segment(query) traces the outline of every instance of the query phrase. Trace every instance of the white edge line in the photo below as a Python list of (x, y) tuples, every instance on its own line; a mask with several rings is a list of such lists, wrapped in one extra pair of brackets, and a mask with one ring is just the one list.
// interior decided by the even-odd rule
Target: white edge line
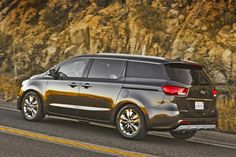
[(17, 112), (20, 112), (20, 110), (14, 108), (4, 107), (5, 106), (0, 106), (1, 109), (4, 109)]
[[(224, 147), (225, 148), (236, 149), (236, 146), (224, 145), (224, 144), (209, 142), (205, 141), (201, 141), (196, 139), (192, 140), (194, 139), (189, 139), (185, 141), (190, 141), (191, 142), (203, 144), (215, 146)], [(175, 139), (173, 137), (166, 135), (155, 133), (148, 133), (151, 135), (156, 136), (167, 137), (165, 138)]]
[[(226, 148), (235, 149), (236, 149), (236, 146), (231, 146), (217, 143), (213, 143), (204, 141), (196, 140), (190, 140), (192, 139), (186, 141), (190, 141), (192, 142), (204, 144), (209, 145), (217, 146)], [(60, 117), (56, 116), (49, 116), (52, 117), (59, 119), (73, 121), (77, 121), (77, 120), (69, 118)], [(20, 110), (6, 107), (0, 106), (0, 108), (12, 111), (19, 112), (20, 112)], [(148, 133), (151, 135), (164, 137), (173, 139), (172, 137), (165, 135), (160, 134)], [(102, 126), (104, 127), (115, 128), (113, 127), (108, 125), (98, 124), (100, 123), (90, 122), (94, 125)]]
[(234, 149), (236, 150), (236, 146), (225, 145), (223, 144), (210, 142), (197, 140), (190, 140), (192, 139), (188, 140), (189, 141), (197, 143), (199, 143), (203, 144), (216, 146), (221, 147), (227, 148)]

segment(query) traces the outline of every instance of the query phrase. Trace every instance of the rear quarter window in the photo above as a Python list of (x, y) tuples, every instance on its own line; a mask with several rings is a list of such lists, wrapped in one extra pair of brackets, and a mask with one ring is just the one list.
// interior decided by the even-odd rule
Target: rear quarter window
[(131, 78), (141, 78), (158, 79), (162, 79), (166, 78), (166, 74), (165, 69), (163, 65), (149, 63), (145, 63), (139, 62), (129, 61), (128, 64), (126, 75), (126, 77)]

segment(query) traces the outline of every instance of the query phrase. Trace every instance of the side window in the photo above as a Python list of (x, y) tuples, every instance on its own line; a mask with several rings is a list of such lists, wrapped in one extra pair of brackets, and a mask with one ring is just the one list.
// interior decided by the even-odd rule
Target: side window
[(88, 75), (89, 78), (95, 78), (112, 79), (117, 79), (122, 75), (124, 67), (124, 63), (126, 62), (120, 60), (116, 60), (102, 59), (98, 59), (94, 60)]
[(74, 60), (64, 64), (60, 66), (58, 73), (61, 75), (59, 76), (66, 77), (82, 77), (82, 75), (88, 61), (88, 59), (76, 59), (78, 60)]
[(164, 79), (166, 75), (164, 68), (162, 65), (148, 63), (136, 62), (130, 62), (132, 61), (128, 62), (128, 66), (127, 70), (126, 77), (133, 78), (142, 78), (159, 79)]

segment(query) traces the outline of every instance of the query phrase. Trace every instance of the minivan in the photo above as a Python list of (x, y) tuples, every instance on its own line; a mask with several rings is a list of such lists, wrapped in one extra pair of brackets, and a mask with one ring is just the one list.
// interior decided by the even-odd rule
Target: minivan
[(102, 53), (94, 55), (83, 55), (69, 59), (57, 65), (45, 72), (31, 77), (30, 79), (23, 81), (18, 97), (17, 104), (18, 109), (22, 112), (24, 118), (29, 121), (42, 121), (46, 115), (58, 116), (78, 119), (83, 121), (105, 123), (116, 126), (117, 130), (124, 138), (131, 139), (139, 139), (145, 136), (148, 131), (169, 131), (174, 138), (183, 139), (188, 139), (194, 136), (198, 130), (207, 129), (215, 129), (217, 122), (217, 118), (216, 101), (217, 91), (200, 64), (190, 61), (172, 60), (151, 56), (135, 55), (113, 54)]

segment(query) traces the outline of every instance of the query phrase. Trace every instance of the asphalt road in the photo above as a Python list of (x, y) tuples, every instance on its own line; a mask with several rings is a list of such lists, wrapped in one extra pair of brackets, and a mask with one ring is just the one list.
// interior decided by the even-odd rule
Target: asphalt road
[(186, 156), (189, 157), (194, 156), (199, 157), (204, 156), (211, 157), (224, 157), (236, 157), (236, 135), (221, 133), (213, 131), (200, 131), (193, 139), (185, 141), (177, 140), (174, 139), (167, 133), (150, 132), (142, 141), (136, 141), (123, 139), (114, 128), (106, 125), (105, 126), (94, 123), (86, 124), (75, 120), (56, 118), (58, 117), (47, 117), (43, 122), (29, 122), (24, 120), (20, 112), (14, 109), (14, 107), (4, 104), (0, 104), (0, 157), (25, 157), (23, 156), (32, 157), (42, 156), (55, 157), (71, 157), (86, 156), (90, 157), (97, 156), (116, 156), (127, 153), (127, 156), (150, 156), (173, 157), (182, 157)]

